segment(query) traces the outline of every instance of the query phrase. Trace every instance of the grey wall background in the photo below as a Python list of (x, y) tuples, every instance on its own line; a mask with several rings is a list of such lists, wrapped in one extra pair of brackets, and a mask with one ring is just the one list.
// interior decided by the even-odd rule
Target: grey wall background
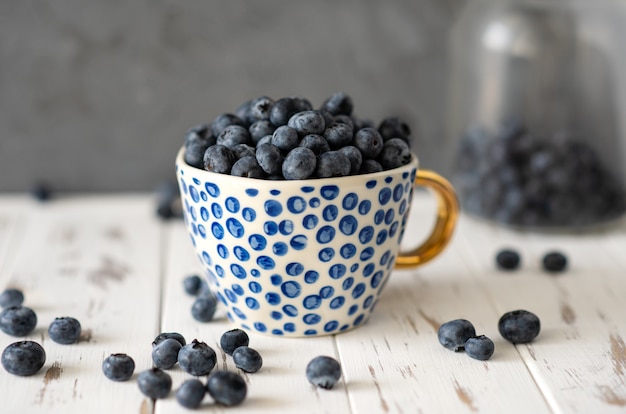
[(60, 191), (111, 191), (152, 190), (157, 183), (174, 178), (173, 159), (187, 128), (231, 110), (247, 99), (265, 95), (275, 98), (290, 95), (305, 96), (316, 106), (335, 91), (342, 90), (352, 95), (357, 115), (378, 121), (393, 114), (405, 118), (414, 130), (414, 148), (425, 167), (437, 169), (440, 161), (444, 112), (447, 42), (450, 26), (466, 0), (319, 1), (303, 2), (273, 0), (259, 1), (203, 1), (147, 0), (91, 2), (76, 0), (45, 1), (0, 1), (0, 191), (24, 191), (41, 179)]

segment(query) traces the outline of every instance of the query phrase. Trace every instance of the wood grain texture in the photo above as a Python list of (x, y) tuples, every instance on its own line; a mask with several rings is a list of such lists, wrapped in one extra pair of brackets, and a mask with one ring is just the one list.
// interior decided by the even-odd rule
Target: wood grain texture
[[(339, 335), (310, 339), (276, 338), (250, 333), (250, 345), (261, 352), (265, 366), (256, 374), (243, 374), (249, 388), (248, 397), (240, 407), (217, 407), (207, 395), (199, 412), (356, 413), (577, 413), (620, 413), (626, 411), (626, 255), (626, 224), (620, 221), (607, 229), (571, 235), (515, 231), (463, 216), (452, 243), (440, 257), (416, 270), (394, 272), (378, 301), (375, 312), (365, 326)], [(112, 352), (126, 352), (137, 361), (136, 373), (151, 367), (151, 342), (159, 332), (172, 331), (207, 342), (218, 353), (218, 368), (238, 372), (230, 357), (219, 350), (220, 334), (233, 327), (220, 306), (212, 323), (195, 322), (189, 311), (194, 299), (183, 292), (182, 279), (202, 270), (181, 221), (161, 222), (154, 217), (152, 198), (146, 195), (113, 195), (96, 197), (66, 197), (42, 205), (24, 197), (0, 196), (0, 287), (16, 286), (25, 290), (27, 306), (32, 307), (40, 318), (36, 329), (28, 338), (40, 342), (46, 349), (48, 359), (40, 373), (28, 378), (15, 377), (0, 369), (0, 396), (3, 413), (47, 412), (72, 413), (188, 413), (174, 400), (177, 387), (190, 376), (177, 367), (169, 371), (175, 385), (168, 398), (155, 402), (141, 396), (134, 378), (125, 383), (113, 383), (101, 374), (101, 361)], [(473, 322), (478, 333), (492, 338), (497, 348), (492, 358), (484, 362), (471, 359), (462, 352), (452, 352), (439, 345), (436, 333), (441, 322), (462, 317)], [(537, 313), (543, 326), (539, 337), (529, 344), (511, 345), (498, 334), (497, 321), (505, 311), (522, 308)], [(306, 381), (304, 371), (309, 359), (321, 354), (335, 356), (342, 363), (343, 377), (333, 390), (316, 389)], [(434, 204), (427, 194), (418, 192), (404, 246), (416, 245), (426, 235), (434, 213)], [(83, 336), (77, 345), (58, 345), (47, 339), (47, 325), (57, 316), (75, 316), (82, 322)], [(502, 247), (515, 247), (522, 255), (522, 266), (515, 272), (504, 272), (495, 268), (495, 253)], [(551, 275), (542, 270), (541, 258), (548, 250), (561, 249), (570, 260), (567, 272)], [(19, 339), (0, 333), (0, 348)]]

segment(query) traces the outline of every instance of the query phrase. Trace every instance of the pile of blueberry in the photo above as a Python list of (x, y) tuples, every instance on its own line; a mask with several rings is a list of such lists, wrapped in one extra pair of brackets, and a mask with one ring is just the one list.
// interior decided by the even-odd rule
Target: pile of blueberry
[[(521, 260), (520, 254), (514, 249), (507, 248), (501, 250), (496, 254), (495, 259), (496, 265), (498, 269), (508, 271), (516, 270), (519, 267)], [(568, 261), (566, 256), (562, 252), (554, 250), (556, 251), (550, 251), (545, 254), (542, 259), (542, 266), (545, 271), (551, 273), (559, 273), (564, 271), (567, 267)]]
[(342, 92), (337, 92), (324, 101), (316, 110), (308, 99), (297, 97), (285, 97), (275, 100), (265, 95), (245, 102), (232, 113), (224, 113), (216, 117), (212, 122), (191, 128), (186, 134), (184, 156), (185, 162), (192, 166), (213, 172), (253, 178), (279, 180), (293, 180), (334, 177), (377, 172), (394, 168), (410, 163), (410, 127), (397, 117), (387, 117), (376, 127), (370, 122), (362, 120), (353, 114), (353, 103), (351, 97)]
[[(24, 294), (20, 289), (9, 288), (0, 293), (0, 306), (2, 310), (0, 314), (0, 330), (8, 335), (16, 337), (23, 337), (32, 333), (37, 324), (37, 315), (30, 307), (23, 306)], [(23, 340), (11, 344), (4, 349), (1, 356), (1, 363), (7, 372), (20, 376), (27, 376), (34, 375), (45, 365), (46, 355), (44, 348), (36, 342), (28, 340)], [(55, 319), (49, 324), (48, 331), (49, 338), (56, 343), (66, 345), (78, 342), (81, 334), (81, 323), (73, 317), (60, 317)]]
[(505, 122), (494, 135), (480, 128), (471, 128), (462, 137), (458, 150), (454, 183), (465, 209), (474, 214), (508, 224), (528, 226), (576, 226), (587, 225), (615, 218), (626, 210), (626, 197), (624, 190), (604, 166), (594, 151), (587, 144), (575, 140), (564, 133), (542, 139), (534, 136), (520, 122)]
[[(484, 335), (477, 335), (473, 324), (469, 321), (465, 319), (456, 319), (444, 323), (439, 327), (438, 334), (438, 339), (441, 345), (456, 352), (464, 350), (466, 354), (472, 358), (479, 360), (488, 360), (493, 354), (495, 350), (495, 346), (492, 340)], [(513, 310), (502, 315), (498, 322), (498, 329), (503, 338), (514, 344), (527, 343), (531, 341), (537, 337), (540, 331), (540, 322), (538, 317), (531, 312), (524, 310)]]

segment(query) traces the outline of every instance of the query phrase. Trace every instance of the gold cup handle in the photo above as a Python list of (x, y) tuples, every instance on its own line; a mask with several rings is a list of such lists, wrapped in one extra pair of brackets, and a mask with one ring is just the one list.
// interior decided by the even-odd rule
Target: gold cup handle
[(455, 191), (452, 185), (446, 179), (434, 172), (426, 170), (418, 170), (414, 183), (415, 186), (421, 186), (431, 189), (435, 194), (438, 202), (436, 223), (433, 230), (424, 243), (413, 250), (399, 253), (395, 263), (395, 269), (405, 269), (415, 267), (423, 264), (429, 261), (435, 257), (446, 247), (452, 236), (459, 214), (459, 206)]

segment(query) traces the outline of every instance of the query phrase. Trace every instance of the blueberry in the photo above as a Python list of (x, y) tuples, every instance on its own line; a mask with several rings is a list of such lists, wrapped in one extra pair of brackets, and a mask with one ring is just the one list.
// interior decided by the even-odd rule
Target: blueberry
[(361, 167), (359, 173), (361, 174), (365, 174), (379, 172), (383, 171), (383, 168), (381, 164), (377, 161), (373, 159), (364, 159), (362, 162)]
[(228, 174), (236, 160), (235, 154), (233, 153), (231, 149), (223, 145), (217, 144), (209, 147), (205, 152), (203, 156), (203, 168), (208, 171), (225, 174)]
[(185, 147), (187, 147), (191, 144), (196, 142), (207, 141), (210, 134), (210, 126), (207, 124), (199, 124), (186, 131), (184, 143)]
[(194, 378), (186, 380), (182, 383), (176, 393), (176, 398), (179, 404), (185, 408), (194, 409), (200, 406), (206, 393), (205, 385), (199, 380)]
[(363, 161), (362, 154), (359, 149), (351, 145), (341, 147), (338, 151), (344, 155), (349, 159), (351, 167), (350, 172), (351, 175), (355, 175), (360, 172)]
[(240, 159), (236, 161), (233, 165), (231, 169), (230, 174), (234, 176), (260, 179), (265, 178), (266, 175), (262, 168), (259, 164), (257, 160), (256, 156), (245, 156)]
[(296, 130), (299, 136), (302, 137), (308, 134), (315, 134), (322, 135), (325, 130), (325, 123), (323, 115), (319, 111), (311, 110), (296, 113), (288, 120), (288, 126)]
[(199, 140), (190, 143), (189, 145), (185, 147), (184, 153), (183, 157), (185, 162), (189, 165), (198, 168), (204, 168), (204, 157), (207, 150), (211, 145), (207, 140)]
[(265, 173), (272, 175), (281, 174), (282, 172), (282, 165), (284, 158), (282, 154), (280, 149), (276, 146), (272, 144), (264, 144), (257, 147), (256, 152), (256, 159), (258, 163)]
[(470, 321), (463, 319), (456, 319), (443, 323), (438, 330), (438, 341), (446, 348), (455, 351), (459, 351), (463, 349), (466, 341), (470, 338), (476, 336), (476, 332), (474, 326)]
[(192, 317), (196, 320), (200, 322), (208, 322), (212, 321), (217, 307), (217, 301), (215, 297), (211, 292), (207, 291), (207, 292), (198, 296), (195, 300), (192, 305), (191, 310)]
[(325, 110), (321, 109), (319, 111), (322, 115), (324, 119), (324, 124), (327, 126), (331, 125), (334, 121), (334, 115), (329, 112)]
[(137, 383), (140, 390), (147, 397), (154, 399), (162, 399), (168, 396), (172, 387), (172, 379), (170, 375), (161, 369), (156, 367), (140, 373), (137, 378)]
[(253, 123), (249, 128), (249, 132), (251, 139), (254, 144), (257, 144), (260, 139), (266, 135), (272, 135), (276, 128), (269, 120), (265, 119), (266, 120), (260, 120)]
[(499, 320), (498, 327), (500, 334), (506, 339), (514, 344), (521, 343), (526, 343), (531, 341), (536, 338), (540, 331), (540, 319), (534, 314), (525, 310), (515, 310), (503, 314)]
[(546, 271), (555, 273), (564, 271), (567, 266), (567, 259), (565, 255), (559, 252), (554, 251), (549, 253), (545, 254), (542, 260), (543, 267)]
[(287, 153), (297, 146), (299, 142), (298, 132), (292, 127), (283, 125), (277, 128), (272, 135), (271, 143), (277, 147), (285, 153)]
[(256, 148), (251, 146), (247, 144), (239, 144), (234, 146), (231, 150), (235, 156), (235, 159), (240, 159), (244, 157), (245, 156), (255, 156), (256, 154)]
[(321, 154), (318, 158), (316, 171), (318, 178), (323, 178), (347, 176), (350, 175), (351, 167), (351, 163), (347, 156), (338, 151), (329, 151)]
[(303, 147), (297, 147), (290, 151), (285, 158), (282, 167), (282, 172), (285, 179), (292, 180), (299, 180), (309, 178), (316, 169), (317, 160), (314, 153), (311, 149)]
[(252, 143), (250, 135), (247, 128), (239, 125), (230, 125), (225, 128), (217, 137), (217, 144), (227, 146), (225, 147), (232, 148), (239, 144), (250, 144)]
[(135, 362), (131, 357), (124, 353), (115, 353), (105, 358), (102, 365), (102, 371), (107, 378), (114, 381), (126, 381), (132, 377), (135, 367)]
[(157, 344), (153, 346), (151, 355), (152, 357), (153, 365), (158, 368), (166, 370), (172, 368), (178, 360), (178, 354), (182, 347), (181, 343), (172, 338), (168, 338), (161, 341)]
[(391, 138), (391, 139), (384, 141), (383, 148), (379, 156), (380, 163), (385, 170), (396, 168), (408, 164), (411, 159), (411, 154), (409, 146), (405, 141), (399, 138)]
[(493, 355), (495, 348), (495, 346), (492, 340), (484, 335), (480, 335), (468, 339), (465, 344), (465, 351), (467, 355), (474, 359), (480, 360), (484, 361), (489, 359)]
[(6, 288), (0, 295), (0, 307), (4, 308), (14, 306), (19, 306), (23, 304), (24, 298), (23, 292), (19, 289), (15, 288)]
[(178, 186), (176, 182), (171, 182), (167, 181), (159, 184), (155, 190), (157, 199), (156, 201), (157, 207), (156, 212), (159, 217), (163, 219), (178, 218), (182, 218), (182, 208)]
[(385, 141), (389, 140), (393, 138), (398, 138), (404, 141), (408, 144), (410, 143), (411, 130), (407, 123), (403, 121), (397, 117), (389, 117), (382, 120), (378, 127), (379, 132)]
[(353, 139), (353, 131), (352, 127), (348, 124), (339, 122), (333, 122), (332, 124), (328, 125), (324, 132), (324, 136), (328, 142), (331, 148), (338, 149), (346, 146), (351, 144)]
[(351, 115), (353, 110), (353, 102), (350, 96), (344, 92), (336, 92), (324, 101), (320, 108), (329, 112), (334, 115)]
[(337, 123), (341, 123), (349, 125), (354, 132), (355, 128), (356, 130), (354, 121), (352, 117), (347, 115), (337, 115), (333, 118), (333, 122)]
[(267, 134), (269, 135), (264, 136), (256, 143), (256, 147), (260, 146), (264, 144), (271, 144), (272, 142), (273, 135), (271, 134)]
[(247, 121), (251, 123), (261, 120), (269, 120), (270, 116), (270, 112), (274, 101), (269, 97), (265, 96), (261, 96), (252, 100), (249, 104)]
[(309, 362), (306, 368), (306, 377), (311, 384), (324, 389), (332, 389), (341, 376), (341, 367), (338, 361), (331, 357), (325, 356), (317, 356)]
[(290, 98), (294, 99), (294, 100), (297, 111), (295, 112), (300, 112), (309, 111), (313, 110), (313, 107), (311, 103), (308, 99), (302, 97), (294, 96)]
[(186, 345), (186, 341), (184, 337), (184, 336), (177, 332), (163, 332), (158, 335), (157, 336), (152, 343), (153, 348), (154, 347), (162, 342), (167, 339), (174, 339), (178, 341), (181, 345), (182, 346)]
[(38, 343), (31, 341), (22, 341), (9, 344), (2, 353), (1, 358), (1, 362), (6, 371), (12, 374), (20, 376), (28, 376), (36, 374), (42, 368), (45, 363), (46, 355), (44, 348)]
[(200, 376), (207, 375), (215, 367), (217, 360), (216, 353), (210, 346), (203, 342), (194, 339), (192, 342), (182, 347), (178, 354), (178, 362), (181, 369), (190, 374), (196, 376)]
[(234, 351), (232, 355), (235, 366), (245, 372), (250, 373), (254, 373), (258, 371), (262, 366), (263, 361), (261, 356), (258, 351), (254, 349), (247, 346), (239, 346)]
[(79, 340), (81, 333), (81, 325), (79, 321), (72, 317), (59, 317), (54, 319), (49, 326), (48, 331), (49, 337), (55, 342), (61, 344), (71, 344), (75, 343)]
[(213, 136), (217, 137), (229, 126), (234, 125), (243, 127), (247, 126), (245, 121), (237, 116), (233, 114), (229, 113), (225, 113), (218, 116), (211, 122), (210, 127), (211, 132)]
[(27, 307), (19, 305), (21, 306), (13, 306), (5, 308), (0, 312), (0, 330), (9, 335), (14, 336), (25, 336), (31, 333), (34, 329), (37, 323), (37, 317), (34, 311)]
[(315, 134), (309, 134), (304, 136), (300, 142), (299, 146), (311, 149), (316, 156), (318, 156), (325, 152), (330, 151), (330, 147), (328, 142), (323, 136)]
[(247, 388), (246, 383), (241, 376), (233, 372), (221, 370), (223, 371), (214, 371), (208, 378), (206, 387), (208, 392), (215, 401), (216, 403), (227, 406), (234, 406), (240, 404), (245, 399), (247, 392)]
[(281, 98), (275, 101), (270, 110), (269, 117), (272, 124), (278, 127), (281, 126), (286, 125), (291, 117), (296, 113), (300, 111), (300, 107), (301, 103), (295, 98), (291, 97), (284, 97), (286, 98)]
[(383, 148), (383, 139), (379, 132), (374, 128), (362, 128), (355, 133), (354, 138), (353, 145), (357, 147), (362, 153), (364, 157), (374, 159), (378, 157)]
[(204, 287), (205, 283), (203, 279), (197, 274), (193, 274), (188, 276), (184, 278), (183, 283), (183, 288), (187, 294), (193, 296), (197, 296)]
[(513, 270), (518, 268), (521, 260), (519, 255), (516, 251), (509, 249), (503, 249), (498, 252), (496, 256), (496, 263), (499, 268), (505, 270)]
[(43, 182), (36, 182), (32, 187), (30, 191), (31, 194), (36, 200), (41, 202), (48, 201), (52, 198), (52, 191), (49, 185)]
[(249, 337), (246, 332), (240, 329), (236, 328), (231, 330), (230, 330), (223, 333), (220, 339), (220, 346), (225, 353), (229, 355), (233, 355), (234, 350), (241, 346), (249, 346)]

